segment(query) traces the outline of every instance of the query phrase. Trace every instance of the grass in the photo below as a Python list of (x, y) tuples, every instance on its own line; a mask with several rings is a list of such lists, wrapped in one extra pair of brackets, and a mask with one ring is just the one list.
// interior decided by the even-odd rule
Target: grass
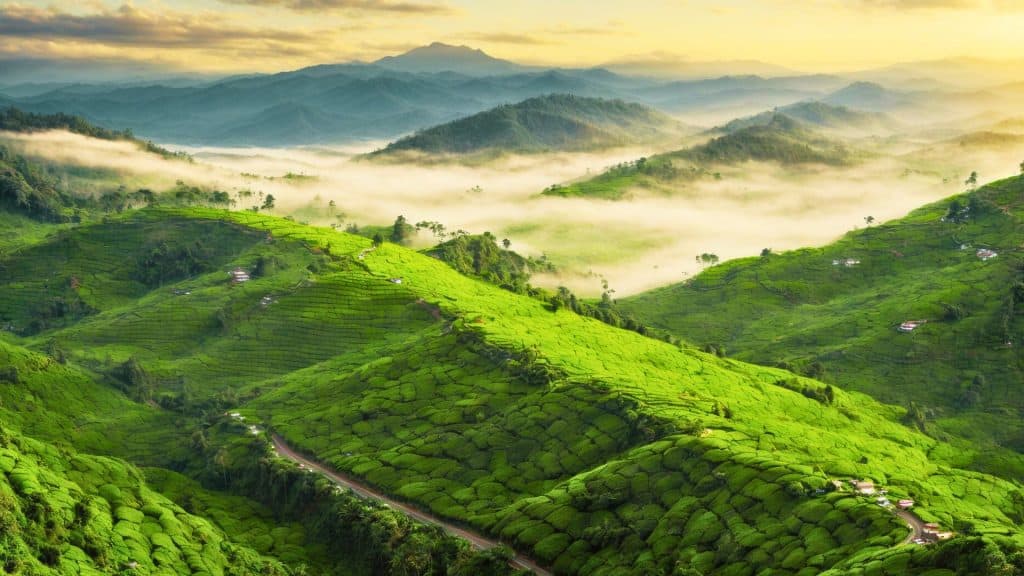
[[(296, 446), (339, 469), (440, 515), (501, 538), (565, 574), (658, 574), (689, 567), (708, 573), (818, 574), (829, 569), (872, 572), (876, 563), (897, 562), (935, 567), (941, 560), (897, 545), (908, 532), (890, 513), (847, 491), (830, 491), (830, 479), (871, 478), (897, 495), (916, 498), (922, 516), (969, 534), (983, 544), (976, 553), (990, 555), (1024, 545), (1015, 527), (1024, 515), (1020, 485), (997, 475), (967, 469), (982, 452), (931, 437), (900, 423), (904, 408), (885, 405), (861, 393), (836, 390), (830, 402), (794, 390), (822, 391), (825, 385), (780, 369), (752, 365), (641, 337), (460, 275), (434, 258), (388, 243), (373, 249), (368, 239), (255, 213), (181, 208), (134, 211), (68, 232), (91, 286), (90, 312), (18, 341), (40, 350), (49, 341), (61, 342), (71, 363), (108, 375), (131, 357), (145, 370), (152, 397), (173, 396), (183, 405), (215, 397), (236, 401), (239, 409), (273, 427)], [(218, 246), (206, 268), (158, 288), (133, 285), (130, 270), (147, 237), (197, 229)], [(12, 271), (4, 287), (39, 281), (39, 270), (52, 270), (67, 257), (54, 239), (45, 239), (0, 262)], [(224, 273), (236, 265), (253, 269), (274, 262), (258, 279), (232, 286)], [(32, 297), (0, 286), (12, 311)], [(96, 238), (120, 239), (117, 244), (90, 241)], [(33, 261), (16, 260), (33, 249)]]

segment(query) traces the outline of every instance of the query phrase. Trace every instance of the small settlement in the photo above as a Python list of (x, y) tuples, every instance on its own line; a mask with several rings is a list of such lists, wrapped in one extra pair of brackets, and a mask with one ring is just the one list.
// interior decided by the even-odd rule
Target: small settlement
[(899, 331), (906, 333), (912, 332), (921, 326), (927, 323), (927, 320), (909, 320), (902, 323), (898, 328)]
[(249, 273), (245, 270), (241, 268), (236, 268), (230, 272), (229, 275), (232, 284), (237, 284), (249, 281), (250, 277)]
[(998, 253), (990, 249), (983, 248), (976, 251), (976, 256), (983, 261), (987, 261), (994, 258), (998, 256)]
[[(911, 510), (916, 504), (914, 500), (909, 498), (900, 498), (894, 503), (887, 498), (888, 491), (884, 489), (878, 489), (873, 481), (865, 479), (861, 480), (851, 479), (846, 481), (850, 487), (860, 496), (877, 496), (873, 499), (877, 505), (890, 511), (906, 520), (910, 526), (915, 527), (910, 522), (909, 518), (914, 518), (920, 528), (915, 528), (915, 537), (910, 541), (919, 545), (925, 545), (952, 538), (956, 533), (942, 529), (938, 523), (923, 523)], [(846, 488), (843, 482), (833, 480), (832, 482), (836, 489), (842, 489)]]

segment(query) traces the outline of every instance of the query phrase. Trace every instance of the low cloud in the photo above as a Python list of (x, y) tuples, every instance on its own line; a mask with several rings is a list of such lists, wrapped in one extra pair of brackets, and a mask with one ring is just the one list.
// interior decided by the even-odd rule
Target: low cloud
[[(352, 155), (376, 147), (374, 142), (360, 148), (260, 149), (194, 148), (196, 163), (170, 162), (139, 151), (128, 143), (97, 141), (61, 132), (6, 135), (2, 137), (16, 150), (65, 162), (116, 170), (130, 186), (171, 187), (177, 179), (232, 192), (247, 189), (276, 196), (278, 214), (294, 214), (296, 219), (322, 225), (339, 224), (337, 213), (344, 212), (344, 224), (388, 224), (400, 213), (412, 221), (441, 221), (449, 230), (490, 231), (500, 238), (510, 238), (514, 250), (533, 255), (547, 254), (559, 267), (560, 275), (536, 279), (547, 286), (565, 285), (582, 294), (597, 295), (603, 276), (620, 296), (685, 279), (701, 270), (693, 256), (708, 251), (724, 259), (756, 255), (764, 248), (780, 250), (826, 244), (873, 216), (879, 223), (962, 190), (961, 183), (971, 170), (977, 170), (985, 182), (1017, 172), (1024, 146), (965, 148), (957, 142), (934, 143), (922, 154), (921, 143), (907, 142), (911, 156), (901, 156), (901, 149), (853, 168), (803, 167), (793, 170), (753, 163), (722, 170), (723, 178), (684, 182), (670, 195), (635, 190), (632, 199), (620, 203), (536, 196), (547, 185), (599, 172), (609, 165), (651, 154), (652, 150), (618, 150), (600, 154), (566, 154), (509, 158), (484, 166), (440, 165), (394, 165), (354, 160)], [(310, 179), (281, 179), (286, 173), (305, 174)], [(433, 239), (422, 231), (417, 240), (425, 245)], [(257, 200), (241, 198), (240, 209)]]

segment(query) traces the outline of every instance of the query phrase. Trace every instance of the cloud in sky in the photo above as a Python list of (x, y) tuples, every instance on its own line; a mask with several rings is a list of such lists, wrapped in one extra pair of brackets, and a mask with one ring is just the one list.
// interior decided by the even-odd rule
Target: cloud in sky
[(72, 3), (47, 0), (0, 0), (0, 59), (111, 59), (164, 63), (182, 69), (211, 72), (271, 72), (323, 63), (375, 59), (439, 40), (453, 39), (485, 49), (495, 57), (539, 65), (590, 66), (622, 59), (624, 55), (668, 52), (699, 61), (736, 61), (756, 59), (802, 70), (834, 71), (837, 65), (848, 69), (957, 55), (1003, 59), (1024, 58), (1024, 47), (1019, 40), (1024, 24), (1024, 0), (732, 0), (724, 7), (711, 0), (638, 0), (626, 11), (619, 0), (594, 0), (582, 11), (576, 3), (541, 0), (193, 0), (80, 0)]
[(934, 10), (985, 10), (1008, 11), (1024, 11), (1024, 3), (1019, 0), (858, 0), (859, 5), (877, 8), (885, 8), (911, 10), (929, 9)]
[(222, 0), (228, 3), (256, 6), (273, 7), (280, 7), (298, 11), (353, 11), (399, 13), (414, 15), (449, 14), (454, 12), (449, 5), (433, 2), (373, 0)]
[(204, 14), (194, 15), (169, 11), (159, 13), (142, 10), (129, 4), (125, 4), (115, 10), (107, 10), (85, 15), (73, 14), (56, 10), (14, 5), (0, 7), (0, 36), (48, 40), (87, 40), (106, 44), (171, 47), (175, 46), (208, 47), (254, 40), (273, 42), (297, 43), (312, 40), (312, 35), (307, 32), (269, 28), (249, 28), (233, 25), (218, 14)]
[(614, 34), (621, 36), (629, 36), (629, 32), (610, 25), (604, 26), (574, 26), (562, 25), (543, 28), (530, 31), (518, 32), (503, 31), (499, 32), (473, 32), (460, 34), (459, 37), (467, 40), (498, 44), (505, 44), (531, 46), (554, 45), (563, 44), (566, 37), (581, 36), (596, 36)]
[(491, 32), (493, 33), (468, 33), (460, 36), (465, 39), (500, 44), (529, 45), (551, 45), (557, 43), (551, 38), (547, 38), (538, 35), (526, 33)]

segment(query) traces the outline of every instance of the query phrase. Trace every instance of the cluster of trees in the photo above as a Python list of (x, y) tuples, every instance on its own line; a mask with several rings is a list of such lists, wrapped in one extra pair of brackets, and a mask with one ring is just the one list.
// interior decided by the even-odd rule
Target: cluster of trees
[(966, 206), (958, 199), (953, 199), (949, 205), (944, 220), (955, 223), (964, 223), (971, 217), (979, 217), (992, 210), (993, 206), (988, 201), (976, 194), (970, 194)]
[(140, 402), (145, 402), (151, 399), (153, 388), (153, 380), (136, 357), (133, 356), (113, 369), (111, 375), (125, 394), (134, 400)]
[(987, 381), (983, 374), (978, 374), (972, 380), (963, 390), (957, 401), (958, 406), (962, 408), (971, 408), (976, 406), (981, 402), (987, 387)]
[[(579, 298), (566, 287), (559, 287), (556, 293), (548, 297), (548, 302), (551, 310), (568, 309), (582, 316), (594, 318), (612, 326), (626, 329), (647, 336), (653, 335), (650, 329), (632, 315), (621, 311), (611, 296), (611, 292), (607, 290), (603, 292), (600, 300), (597, 304), (592, 304)], [(669, 337), (665, 341), (672, 341)]]
[[(711, 265), (712, 266), (716, 264), (720, 261), (719, 257), (715, 254), (711, 253), (703, 253), (696, 256), (696, 262), (705, 266)], [(770, 248), (766, 254), (763, 249), (761, 255), (766, 256), (770, 255)]]
[(70, 221), (71, 217), (68, 213), (75, 207), (87, 204), (86, 200), (76, 198), (59, 190), (55, 182), (47, 173), (44, 167), (9, 151), (6, 147), (0, 146), (0, 207), (19, 212), (38, 220), (54, 222)]
[(416, 231), (423, 230), (428, 230), (440, 241), (454, 239), (460, 236), (464, 236), (470, 233), (461, 229), (454, 231), (448, 231), (442, 223), (434, 221), (422, 221), (415, 224)]
[(461, 273), (471, 276), (478, 277), (516, 293), (530, 293), (529, 279), (534, 271), (554, 271), (553, 266), (544, 258), (538, 259), (526, 258), (508, 249), (512, 245), (508, 239), (504, 239), (499, 247), (497, 238), (489, 231), (479, 235), (468, 235), (459, 231), (454, 237), (430, 250), (428, 254), (442, 260)]
[(829, 405), (833, 404), (835, 400), (835, 389), (830, 385), (820, 387), (803, 383), (798, 378), (790, 378), (777, 381), (775, 384), (779, 386), (799, 393), (822, 404)]
[(64, 325), (96, 312), (97, 311), (80, 297), (72, 279), (65, 279), (61, 284), (58, 291), (47, 297), (42, 297), (31, 307), (30, 320), (21, 332), (26, 335), (36, 334), (45, 330)]
[[(443, 225), (435, 222), (419, 222), (417, 228), (430, 230), (436, 235), (453, 238), (431, 249), (426, 253), (447, 263), (462, 274), (483, 279), (510, 291), (526, 295), (546, 302), (552, 311), (566, 309), (583, 316), (594, 318), (613, 326), (627, 329), (646, 336), (653, 335), (648, 328), (634, 317), (619, 310), (606, 283), (600, 301), (596, 303), (591, 303), (579, 298), (566, 287), (560, 287), (553, 293), (545, 289), (532, 286), (529, 281), (534, 272), (555, 272), (555, 266), (543, 256), (539, 258), (524, 257), (511, 250), (511, 241), (506, 238), (501, 241), (500, 247), (496, 236), (489, 232), (479, 235), (471, 235), (461, 230), (451, 235), (446, 232)], [(665, 340), (671, 343), (675, 340), (666, 335)]]
[(168, 282), (175, 281), (209, 271), (210, 251), (199, 239), (189, 244), (170, 244), (166, 242), (162, 242), (152, 248), (140, 258), (133, 275), (136, 280), (149, 287), (160, 286)]

